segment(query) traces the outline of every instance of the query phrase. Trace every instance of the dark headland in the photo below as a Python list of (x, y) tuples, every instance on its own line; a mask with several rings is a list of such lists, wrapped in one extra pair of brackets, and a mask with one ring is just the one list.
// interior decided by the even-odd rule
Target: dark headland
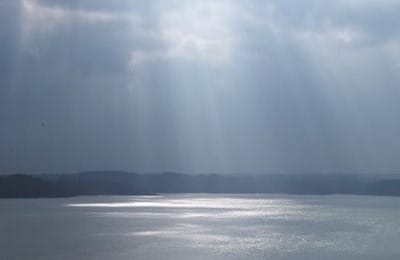
[(393, 196), (400, 196), (400, 178), (395, 176), (336, 174), (285, 174), (253, 175), (229, 175), (207, 174), (194, 175), (175, 173), (143, 174), (114, 171), (99, 171), (68, 174), (50, 174), (28, 175), (19, 174), (0, 176), (0, 198), (29, 198), (52, 197), (64, 197), (84, 195), (141, 195), (163, 193), (246, 193), (323, 195), (336, 194), (370, 195)]

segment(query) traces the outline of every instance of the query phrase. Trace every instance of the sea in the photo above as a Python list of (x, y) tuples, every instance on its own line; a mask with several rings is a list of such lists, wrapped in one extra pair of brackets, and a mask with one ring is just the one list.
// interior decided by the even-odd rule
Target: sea
[(400, 259), (400, 197), (333, 195), (316, 196), (300, 195), (277, 195), (189, 194), (163, 194), (154, 196), (89, 196), (49, 199), (0, 199), (0, 260), (25, 259), (97, 259), (279, 259)]

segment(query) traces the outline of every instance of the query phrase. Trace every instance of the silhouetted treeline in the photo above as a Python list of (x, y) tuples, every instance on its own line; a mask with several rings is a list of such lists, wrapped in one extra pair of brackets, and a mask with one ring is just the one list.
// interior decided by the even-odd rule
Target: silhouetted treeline
[(400, 178), (342, 174), (293, 174), (257, 175), (223, 175), (211, 174), (193, 175), (174, 173), (152, 174), (143, 174), (109, 171), (101, 171), (99, 172), (86, 172), (74, 174), (53, 174), (39, 175), (35, 177), (24, 175), (13, 175), (0, 178), (0, 197), (51, 197), (75, 195), (131, 195), (165, 193), (271, 193), (294, 194), (343, 194), (400, 196)]
[(16, 175), (0, 176), (0, 198), (23, 198), (56, 197), (66, 197), (75, 195), (57, 183), (51, 183), (40, 178), (35, 177), (27, 175), (17, 174)]

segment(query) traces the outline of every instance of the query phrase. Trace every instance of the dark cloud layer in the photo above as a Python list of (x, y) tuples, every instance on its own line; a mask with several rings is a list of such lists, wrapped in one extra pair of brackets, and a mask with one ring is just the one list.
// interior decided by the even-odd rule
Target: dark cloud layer
[(144, 172), (173, 171), (198, 172), (352, 172), (397, 173), (400, 168), (398, 157), (400, 153), (399, 88), (400, 76), (400, 30), (398, 20), (400, 5), (397, 1), (304, 1), (296, 3), (292, 1), (90, 1), (43, 1), (25, 0), (21, 1), (0, 1), (0, 169), (1, 173), (18, 172), (63, 172), (98, 169), (119, 169)]

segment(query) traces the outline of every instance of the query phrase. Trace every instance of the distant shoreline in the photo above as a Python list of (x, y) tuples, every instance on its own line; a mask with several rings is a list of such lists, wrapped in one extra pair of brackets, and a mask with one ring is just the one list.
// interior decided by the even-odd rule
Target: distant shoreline
[(395, 178), (370, 175), (365, 176), (349, 174), (301, 174), (293, 175), (285, 174), (263, 175), (228, 175), (208, 174), (192, 175), (176, 173), (142, 174), (113, 171), (99, 171), (97, 172), (86, 172), (70, 174), (51, 174), (31, 175), (19, 174), (0, 176), (0, 198), (65, 198), (78, 196), (101, 195), (151, 195), (175, 193), (183, 193), (194, 194), (198, 193), (219, 194), (276, 194), (299, 195), (360, 195), (400, 197), (400, 178)]

